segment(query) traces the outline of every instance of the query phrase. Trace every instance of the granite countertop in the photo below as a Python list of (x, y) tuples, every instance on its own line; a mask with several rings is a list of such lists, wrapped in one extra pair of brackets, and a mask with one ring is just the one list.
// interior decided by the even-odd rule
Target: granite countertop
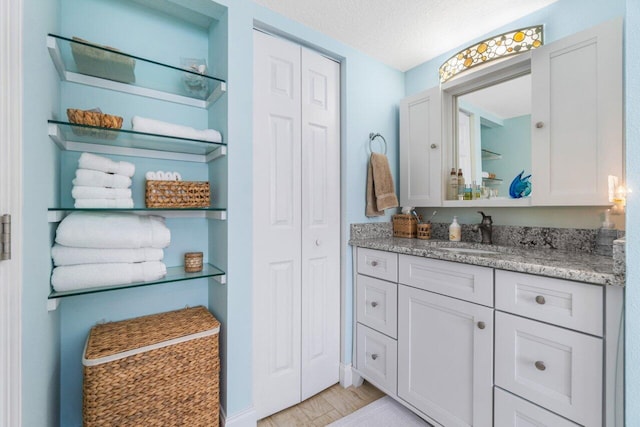
[[(450, 261), (489, 267), (505, 270), (602, 285), (624, 286), (624, 277), (614, 271), (614, 261), (612, 257), (580, 252), (572, 252), (555, 249), (538, 249), (459, 242), (451, 242), (444, 240), (427, 240), (387, 237), (376, 237), (374, 238), (357, 238), (350, 240), (349, 244), (353, 246)], [(491, 253), (479, 252), (456, 252), (445, 248), (467, 249), (481, 251), (492, 251)]]

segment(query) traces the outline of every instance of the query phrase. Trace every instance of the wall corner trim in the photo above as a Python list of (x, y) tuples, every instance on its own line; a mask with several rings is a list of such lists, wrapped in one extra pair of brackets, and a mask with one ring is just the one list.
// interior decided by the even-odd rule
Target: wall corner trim
[(252, 406), (229, 417), (227, 417), (223, 409), (224, 408), (220, 408), (221, 420), (221, 426), (226, 427), (255, 427), (257, 424), (257, 414), (255, 410)]

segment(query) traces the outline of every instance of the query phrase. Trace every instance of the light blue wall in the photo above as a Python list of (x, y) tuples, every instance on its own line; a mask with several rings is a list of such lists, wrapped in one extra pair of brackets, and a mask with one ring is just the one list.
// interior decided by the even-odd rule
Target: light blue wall
[(59, 312), (47, 313), (46, 303), (49, 289), (50, 261), (48, 239), (51, 229), (47, 222), (47, 208), (55, 204), (58, 196), (57, 182), (59, 174), (57, 151), (47, 136), (47, 121), (59, 102), (58, 86), (54, 68), (47, 53), (45, 41), (47, 32), (56, 32), (58, 20), (58, 4), (54, 1), (25, 0), (23, 6), (24, 21), (23, 26), (23, 133), (23, 237), (22, 340), (22, 422), (24, 426), (57, 426), (59, 410), (59, 322)]
[(633, 426), (640, 425), (640, 286), (640, 266), (638, 262), (640, 257), (640, 182), (640, 121), (640, 59), (637, 54), (640, 47), (640, 36), (637, 30), (640, 25), (640, 2), (633, 0), (627, 0), (627, 12), (625, 25), (626, 79), (625, 101), (626, 115), (626, 161), (627, 185), (636, 191), (630, 194), (627, 203), (627, 216), (628, 220), (627, 233), (626, 261), (627, 269), (626, 304), (626, 364), (625, 368), (626, 394), (626, 426)]

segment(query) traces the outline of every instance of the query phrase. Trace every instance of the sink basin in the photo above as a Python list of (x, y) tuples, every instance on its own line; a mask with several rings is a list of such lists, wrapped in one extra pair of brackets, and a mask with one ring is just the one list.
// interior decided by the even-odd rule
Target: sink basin
[(466, 248), (460, 247), (441, 247), (440, 250), (443, 250), (458, 253), (481, 254), (495, 254), (499, 253), (497, 251), (481, 249)]

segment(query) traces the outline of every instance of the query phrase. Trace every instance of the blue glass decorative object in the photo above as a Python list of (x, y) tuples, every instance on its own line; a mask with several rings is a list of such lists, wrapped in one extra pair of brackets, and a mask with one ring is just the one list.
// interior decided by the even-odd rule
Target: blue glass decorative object
[(531, 191), (531, 182), (529, 181), (531, 174), (524, 177), (523, 178), (524, 170), (513, 179), (510, 185), (509, 194), (511, 198), (520, 198), (525, 197), (530, 195)]

